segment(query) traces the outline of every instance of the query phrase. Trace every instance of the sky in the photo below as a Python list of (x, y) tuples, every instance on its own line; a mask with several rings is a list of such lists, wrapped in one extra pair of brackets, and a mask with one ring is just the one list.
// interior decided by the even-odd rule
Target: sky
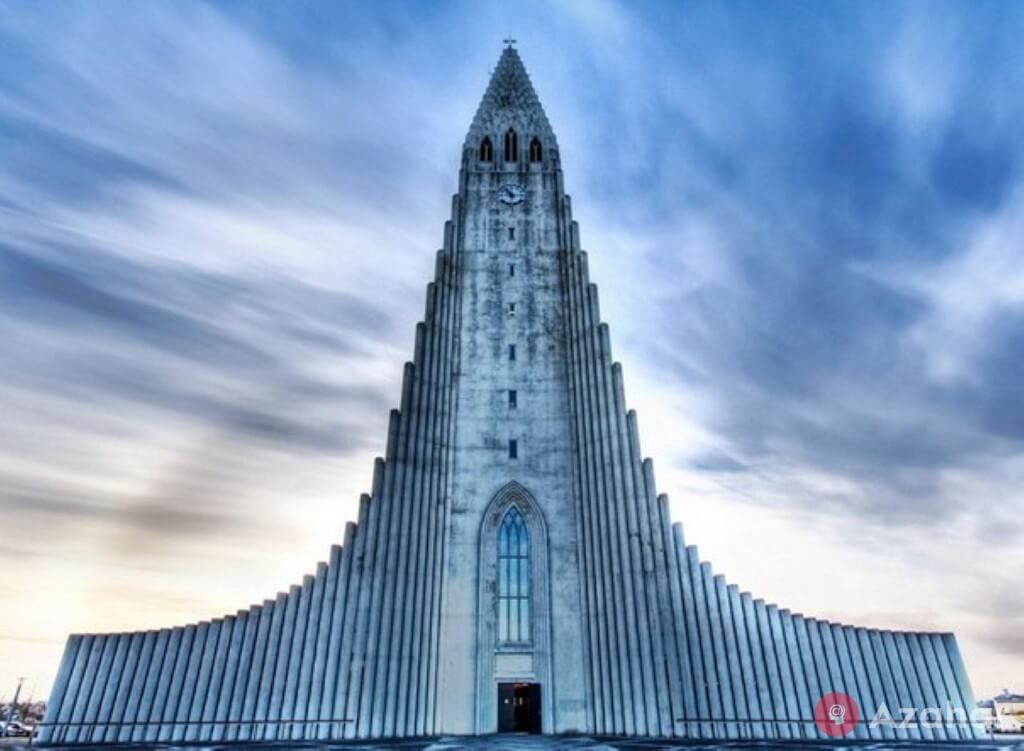
[(558, 138), (566, 183), (647, 453), (689, 541), (734, 583), (796, 612), (872, 627), (955, 631), (978, 696), (1024, 687), (1024, 178), (1024, 6), (1002, 2), (644, 2), (132, 3), (0, 4), (0, 571), (0, 700), (23, 675), (29, 695), (47, 694), (67, 633), (161, 627), (233, 612), (295, 583), (339, 541), (380, 454), (454, 192), (463, 139), (505, 38), (514, 38)]

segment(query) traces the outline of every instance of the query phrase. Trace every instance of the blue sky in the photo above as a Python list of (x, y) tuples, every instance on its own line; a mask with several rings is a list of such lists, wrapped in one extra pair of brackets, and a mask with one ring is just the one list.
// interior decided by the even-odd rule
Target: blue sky
[(558, 137), (565, 175), (644, 444), (691, 542), (734, 582), (794, 610), (878, 627), (956, 629), (979, 694), (1024, 684), (1024, 527), (1024, 263), (1023, 7), (989, 2), (626, 3), (590, 0), (576, 3), (76, 3), (8, 5), (0, 14), (0, 559), (0, 598), (22, 605), (0, 625), (0, 696), (19, 674), (45, 693), (67, 631), (150, 627), (232, 611), (294, 582), (339, 539), (380, 451), (454, 189), (462, 140), (506, 35), (514, 37)]

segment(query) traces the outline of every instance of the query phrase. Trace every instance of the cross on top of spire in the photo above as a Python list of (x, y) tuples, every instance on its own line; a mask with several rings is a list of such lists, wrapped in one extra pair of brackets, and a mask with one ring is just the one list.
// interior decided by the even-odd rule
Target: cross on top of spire
[(512, 128), (522, 135), (539, 136), (550, 148), (557, 148), (553, 132), (517, 50), (514, 46), (516, 39), (508, 38), (502, 40), (505, 45), (467, 135), (465, 148), (476, 148), (485, 136), (489, 136), (494, 140), (508, 128)]

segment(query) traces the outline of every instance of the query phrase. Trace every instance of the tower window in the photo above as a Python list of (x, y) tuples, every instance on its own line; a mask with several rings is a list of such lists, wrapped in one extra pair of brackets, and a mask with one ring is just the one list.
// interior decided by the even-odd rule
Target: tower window
[(492, 143), (489, 137), (485, 137), (481, 143), (479, 157), (481, 162), (491, 162), (493, 159), (493, 150)]
[(516, 304), (513, 302), (508, 303), (508, 304), (508, 314), (511, 318), (511, 316), (515, 316), (516, 312)]
[(529, 567), (530, 545), (528, 529), (520, 510), (514, 504), (505, 515), (498, 532), (497, 589), (497, 642), (502, 643), (521, 643), (530, 641), (530, 576)]
[(508, 446), (508, 452), (509, 458), (514, 459), (518, 458), (518, 444), (516, 439), (510, 439)]
[(508, 357), (509, 361), (516, 361), (516, 347), (514, 344), (510, 344), (508, 350)]
[(510, 240), (514, 240), (515, 236), (515, 228), (513, 227), (509, 227), (508, 230), (508, 239)]
[(508, 390), (508, 404), (509, 408), (517, 408), (517, 390)]
[(518, 150), (517, 135), (513, 129), (509, 128), (505, 135), (504, 148), (504, 157), (506, 162), (514, 162), (518, 160)]
[(530, 162), (542, 162), (542, 148), (539, 139), (535, 137), (531, 141), (529, 151)]
[(509, 277), (514, 277), (515, 275), (515, 265), (513, 264), (509, 264)]

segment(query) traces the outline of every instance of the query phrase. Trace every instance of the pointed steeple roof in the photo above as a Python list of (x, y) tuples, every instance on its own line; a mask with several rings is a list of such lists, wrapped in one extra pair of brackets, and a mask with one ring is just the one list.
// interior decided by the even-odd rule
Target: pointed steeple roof
[(475, 148), (486, 135), (496, 140), (507, 128), (512, 127), (522, 136), (527, 135), (540, 137), (547, 148), (557, 148), (556, 139), (517, 50), (508, 45), (503, 51), (468, 132), (465, 144), (465, 148)]

